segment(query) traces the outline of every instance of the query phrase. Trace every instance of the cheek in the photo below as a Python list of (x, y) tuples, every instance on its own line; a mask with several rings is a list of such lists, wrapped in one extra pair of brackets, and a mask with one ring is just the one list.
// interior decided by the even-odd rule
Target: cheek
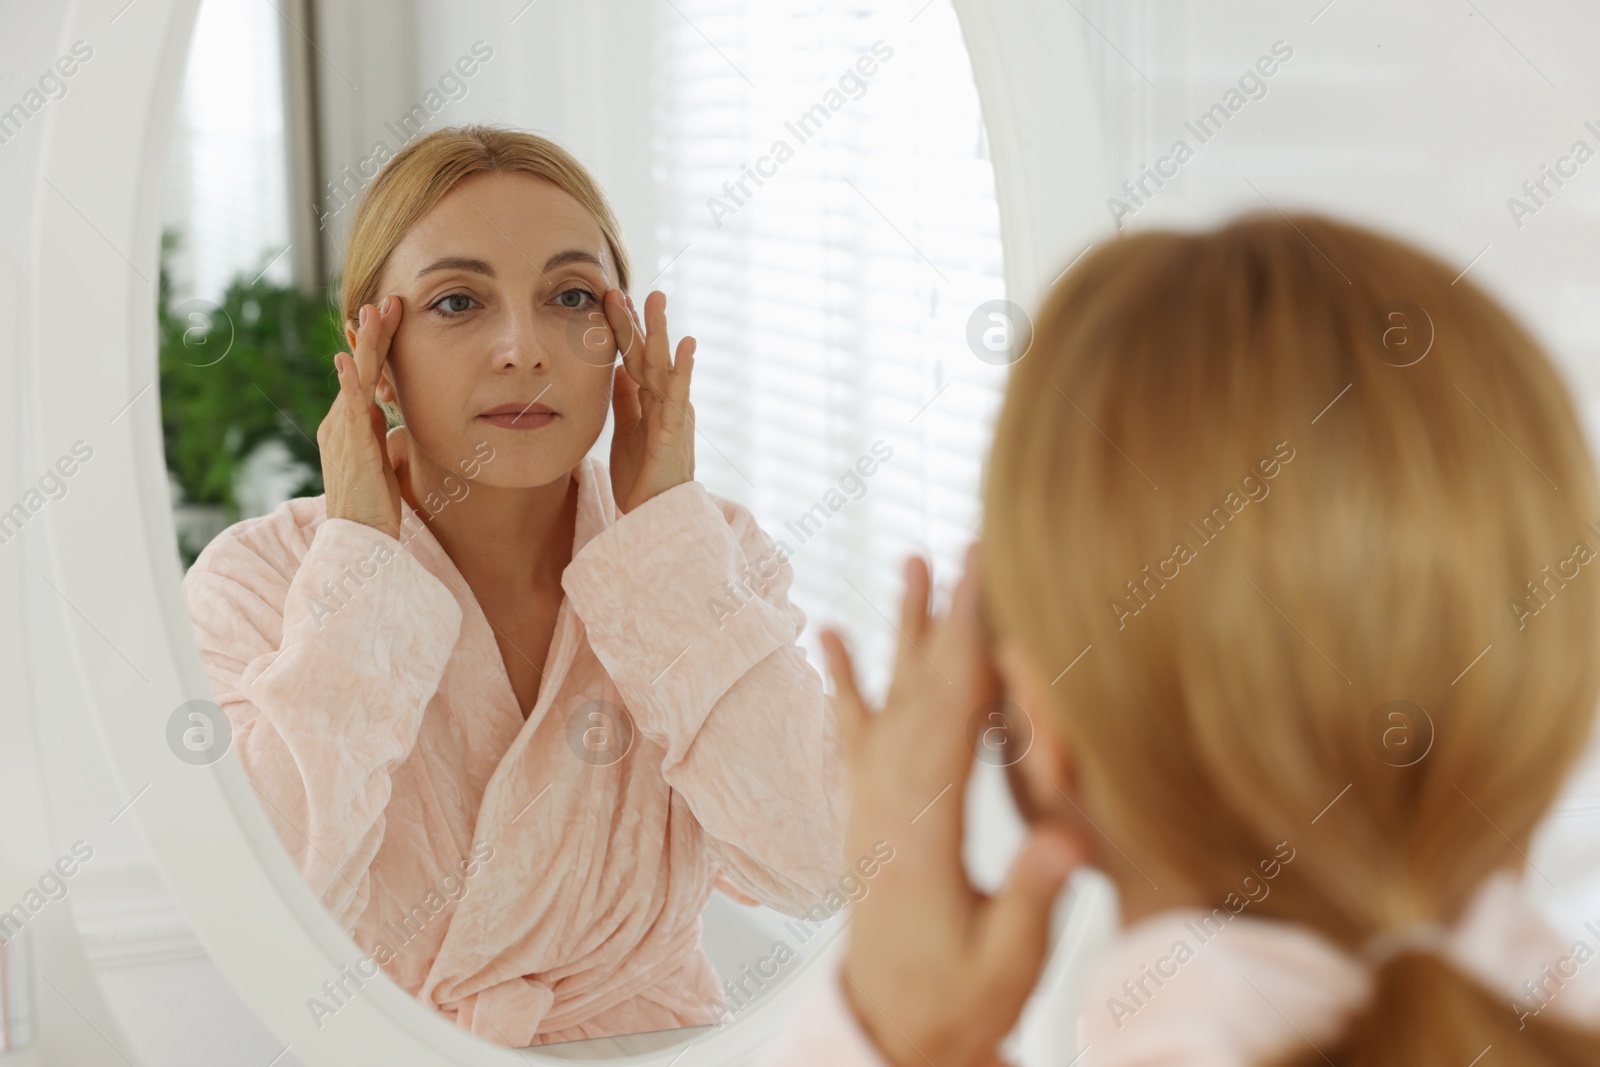
[(566, 351), (574, 359), (587, 368), (608, 367), (615, 361), (618, 343), (602, 309), (593, 309), (582, 314), (558, 310), (551, 312), (559, 320), (554, 326), (553, 332), (562, 337)]
[(581, 398), (581, 405), (593, 421), (604, 422), (612, 405), (614, 374), (613, 367), (580, 366), (581, 374), (575, 377), (574, 386)]
[(397, 400), (406, 405), (408, 421), (427, 422), (431, 413), (453, 412), (465, 405), (474, 385), (463, 369), (471, 364), (461, 341), (439, 336), (424, 324), (403, 323), (393, 339), (383, 367), (394, 387)]
[(420, 395), (426, 390), (441, 388), (448, 389), (451, 381), (459, 376), (452, 373), (452, 368), (466, 365), (463, 360), (456, 358), (452, 341), (438, 335), (424, 324), (405, 323), (401, 326), (393, 339), (385, 363), (397, 382), (405, 385), (414, 393)]

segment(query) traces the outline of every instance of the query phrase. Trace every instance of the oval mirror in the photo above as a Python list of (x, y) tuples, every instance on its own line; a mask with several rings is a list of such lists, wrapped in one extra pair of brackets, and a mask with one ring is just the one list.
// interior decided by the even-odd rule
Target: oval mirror
[[(1106, 186), (1077, 16), (996, 0), (844, 7), (619, 3), (614, 9), (183, 2), (78, 5), (60, 15), (58, 39), (83, 43), (82, 76), (53, 104), (40, 170), (35, 284), (28, 316), (41, 338), (12, 408), (33, 455), (76, 465), (72, 489), (43, 509), (41, 570), (66, 622), (44, 638), (81, 681), (116, 781), (84, 783), (133, 825), (208, 955), (282, 1047), (275, 1063), (747, 1062), (833, 944), (874, 865), (893, 856), (843, 857), (836, 870), (793, 858), (822, 852), (825, 715), (813, 631), (825, 622), (861, 635), (864, 663), (888, 663), (896, 560), (919, 546), (947, 573), (976, 525), (977, 460), (1025, 311), (1106, 223), (1098, 192)], [(407, 499), (399, 564), (390, 573), (429, 590), (438, 631), (405, 631), (405, 600), (361, 615), (360, 581), (319, 605), (285, 608), (285, 586), (313, 544), (303, 522), (329, 523), (316, 430), (336, 394), (337, 280), (361, 199), (387, 161), (435, 130), (481, 123), (537, 132), (576, 157), (611, 201), (632, 268), (633, 298), (661, 289), (670, 302), (670, 335), (695, 337), (694, 486), (679, 482), (636, 503), (660, 521), (709, 522), (744, 552), (765, 547), (781, 562), (752, 583), (709, 593), (700, 585), (644, 594), (694, 568), (657, 562), (604, 616), (583, 585), (552, 586), (553, 633), (505, 596), (458, 534), (474, 488), (489, 495), (532, 482), (520, 424), (483, 430), (516, 461), (456, 494)], [(574, 457), (574, 545), (642, 560), (649, 528), (616, 505), (610, 418)], [(419, 693), (402, 728), (374, 747), (372, 722), (339, 736), (334, 708), (370, 709), (348, 679)], [(553, 233), (594, 237), (594, 214), (478, 213), (518, 256)], [(978, 845), (974, 870), (998, 875), (1015, 843), (997, 775), (981, 776), (970, 802), (997, 832)], [(699, 665), (659, 656), (687, 634), (668, 611), (683, 588), (700, 626), (741, 636)], [(344, 683), (310, 656), (281, 654), (342, 623), (362, 652)], [(770, 721), (796, 733), (739, 732), (785, 682), (815, 686)], [(428, 389), (398, 392), (406, 434), (427, 443)], [(726, 720), (729, 746), (696, 764), (695, 729)], [(434, 225), (429, 248), (474, 239), (472, 214)], [(683, 1025), (709, 984), (722, 1009)], [(391, 557), (356, 561), (369, 581)]]

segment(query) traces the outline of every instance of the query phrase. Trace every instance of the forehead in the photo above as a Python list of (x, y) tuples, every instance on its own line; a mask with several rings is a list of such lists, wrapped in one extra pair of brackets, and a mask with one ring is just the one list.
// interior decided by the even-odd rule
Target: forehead
[(519, 270), (534, 273), (533, 265), (542, 265), (552, 254), (574, 248), (590, 251), (602, 262), (606, 279), (615, 280), (615, 265), (598, 222), (577, 199), (548, 180), (526, 173), (488, 172), (462, 179), (408, 230), (384, 265), (382, 285), (410, 285), (419, 269), (443, 255), (456, 255), (487, 260), (503, 278), (515, 275)]

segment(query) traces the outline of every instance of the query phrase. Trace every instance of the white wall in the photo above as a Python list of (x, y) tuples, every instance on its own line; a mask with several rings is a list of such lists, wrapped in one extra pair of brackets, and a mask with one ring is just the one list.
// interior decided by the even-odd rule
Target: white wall
[[(654, 19), (661, 17), (662, 5), (636, 0), (583, 4), (528, 3), (520, 0), (462, 5), (415, 0), (409, 5), (380, 4), (375, 0), (353, 0), (349, 3), (318, 5), (319, 48), (328, 55), (317, 71), (326, 125), (322, 144), (325, 178), (336, 178), (348, 171), (364, 177), (379, 145), (392, 154), (414, 135), (399, 120), (418, 106), (432, 111), (422, 132), (465, 122), (504, 123), (546, 134), (559, 141), (589, 167), (613, 200), (637, 262), (654, 262), (649, 116), (649, 45)], [(442, 82), (479, 41), (493, 53), (456, 87)], [(342, 212), (328, 220), (333, 246), (332, 268), (336, 273), (349, 214)]]
[(1592, 62), (1592, 45), (1600, 35), (1600, 7), (1580, 0), (1453, 4), (1428, 0), (1297, 0), (1090, 0), (1080, 8), (1098, 29), (1086, 33), (1097, 79), (1103, 87), (1110, 168), (1118, 184), (1167, 151), (1178, 136), (1198, 143), (1182, 126), (1208, 108), (1278, 39), (1295, 53), (1268, 82), (1268, 95), (1247, 104), (1134, 219), (1136, 226), (1170, 217), (1208, 223), (1233, 212), (1269, 207), (1325, 209), (1396, 233), (1463, 267), (1482, 253), (1468, 276), (1502, 296), (1549, 347), (1588, 409), (1600, 402), (1600, 261), (1593, 251), (1600, 230), (1600, 157), (1591, 162), (1519, 229), (1505, 202), (1580, 137), (1600, 152), (1600, 134), (1583, 128), (1588, 119), (1600, 130), (1600, 69)]
[[(1592, 44), (1600, 38), (1600, 7), (1578, 0), (1457, 4), (1420, 0), (1312, 0), (1290, 4), (1265, 0), (1091, 0), (1082, 6), (1092, 66), (1100, 85), (1113, 184), (1135, 178), (1183, 137), (1197, 152), (1128, 222), (1127, 226), (1208, 225), (1236, 211), (1318, 209), (1396, 233), (1434, 252), (1503, 299), (1547, 348), (1571, 387), (1593, 448), (1600, 444), (1600, 112), (1600, 69), (1592, 63)], [(1600, 742), (1599, 736), (1536, 843), (1532, 861), (1559, 889), (1538, 878), (1530, 882), (1554, 917), (1581, 934), (1582, 921), (1600, 916)], [(1266, 95), (1248, 102), (1204, 145), (1187, 128), (1279, 40), (1294, 52), (1266, 82)], [(1534, 179), (1580, 138), (1597, 154), (1531, 215), (1515, 221), (1506, 201)]]

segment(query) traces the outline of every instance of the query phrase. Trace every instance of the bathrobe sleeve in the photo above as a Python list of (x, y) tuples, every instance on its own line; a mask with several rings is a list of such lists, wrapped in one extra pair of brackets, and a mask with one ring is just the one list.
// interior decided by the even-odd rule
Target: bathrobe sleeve
[(269, 818), (309, 883), (348, 931), (353, 928), (370, 896), (369, 867), (383, 840), (391, 771), (408, 756), (459, 634), (462, 609), (450, 592), (396, 537), (348, 519), (322, 520), (297, 566), (290, 545), (265, 521), (214, 538), (184, 577), (184, 592), (216, 701), (228, 716), (234, 746)]
[(561, 579), (598, 658), (617, 687), (636, 728), (665, 749), (661, 769), (675, 807), (687, 807), (704, 832), (722, 884), (792, 916), (812, 908), (836, 885), (845, 867), (842, 844), (848, 802), (840, 744), (821, 678), (796, 643), (806, 620), (785, 595), (793, 578), (786, 552), (761, 530), (748, 510), (689, 481), (659, 494), (613, 522), (581, 547)]

